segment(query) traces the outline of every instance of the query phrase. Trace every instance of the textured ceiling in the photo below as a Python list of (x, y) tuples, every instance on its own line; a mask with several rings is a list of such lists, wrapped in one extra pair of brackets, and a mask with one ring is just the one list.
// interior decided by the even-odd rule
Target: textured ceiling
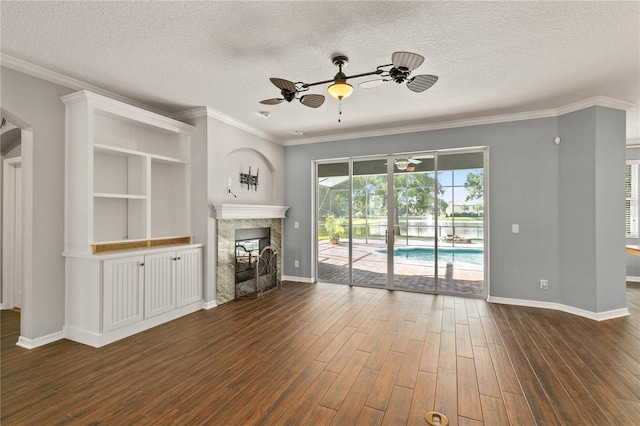
[[(640, 2), (624, 2), (240, 2), (22, 2), (1, 1), (1, 53), (108, 90), (171, 113), (206, 105), (282, 140), (296, 140), (295, 130), (303, 130), (303, 138), (555, 108), (596, 96), (606, 96), (636, 104), (640, 103)], [(349, 75), (375, 70), (377, 65), (388, 64), (394, 51), (411, 51), (425, 56), (425, 62), (413, 74), (437, 74), (440, 80), (428, 91), (419, 94), (393, 83), (370, 89), (359, 88), (353, 79), (355, 91), (342, 105), (342, 122), (338, 124), (338, 102), (330, 97), (317, 111), (295, 102), (272, 106), (260, 105), (260, 100), (279, 96), (279, 91), (268, 80), (272, 77), (308, 82), (331, 79), (337, 71), (330, 58), (340, 52), (351, 59), (344, 71)], [(629, 113), (627, 138), (640, 139), (637, 107)], [(308, 92), (326, 94), (326, 84)], [(272, 112), (267, 120), (258, 111)]]

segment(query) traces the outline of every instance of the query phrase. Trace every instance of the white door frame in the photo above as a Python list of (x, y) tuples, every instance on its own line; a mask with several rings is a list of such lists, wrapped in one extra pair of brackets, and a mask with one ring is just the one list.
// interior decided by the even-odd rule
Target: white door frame
[[(350, 184), (348, 200), (349, 204), (349, 282), (343, 284), (403, 291), (407, 289), (395, 286), (394, 255), (394, 238), (393, 231), (395, 204), (395, 177), (394, 160), (399, 157), (432, 154), (434, 159), (435, 184), (437, 185), (438, 165), (438, 157), (442, 156), (469, 153), (483, 153), (483, 186), (484, 196), (483, 239), (484, 263), (483, 267), (484, 293), (482, 297), (486, 299), (489, 295), (489, 197), (488, 162), (489, 149), (485, 146), (429, 150), (394, 154), (380, 154), (368, 156), (347, 158), (339, 158), (324, 160), (316, 160), (312, 162), (312, 219), (314, 224), (312, 242), (312, 254), (313, 258), (312, 275), (313, 282), (317, 280), (318, 261), (318, 224), (317, 220), (319, 203), (318, 196), (318, 164), (348, 163)], [(387, 277), (385, 285), (370, 285), (352, 282), (352, 246), (353, 242), (352, 233), (352, 226), (353, 164), (356, 160), (385, 159), (387, 167), (387, 232), (391, 223), (391, 232), (388, 232), (385, 244), (387, 251)], [(456, 293), (441, 292), (438, 283), (438, 264), (436, 260), (434, 276), (436, 282), (433, 292), (424, 292), (428, 294), (449, 294), (456, 295)], [(434, 195), (435, 226), (434, 231), (438, 229), (438, 201), (439, 197)], [(438, 236), (434, 234), (436, 251), (438, 247)]]
[(3, 266), (2, 271), (2, 309), (9, 309), (19, 306), (23, 306), (22, 299), (16, 303), (15, 296), (15, 282), (16, 276), (21, 276), (22, 262), (18, 262), (18, 255), (15, 249), (18, 239), (23, 236), (16, 231), (15, 223), (17, 219), (16, 214), (16, 200), (20, 200), (20, 194), (16, 194), (16, 172), (17, 168), (22, 166), (22, 157), (3, 159), (3, 188), (2, 207), (3, 211), (2, 218), (2, 262)]

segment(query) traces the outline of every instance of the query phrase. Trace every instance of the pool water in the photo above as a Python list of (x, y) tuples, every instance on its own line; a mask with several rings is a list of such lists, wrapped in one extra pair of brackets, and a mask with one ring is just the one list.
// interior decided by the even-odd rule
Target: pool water
[[(438, 248), (438, 261), (446, 263), (462, 262), (477, 265), (484, 265), (484, 251), (481, 249), (459, 248)], [(401, 248), (399, 249), (394, 249), (394, 257), (404, 258), (408, 259), (428, 261), (434, 261), (435, 255), (433, 248)], [(386, 253), (387, 249), (381, 249), (377, 252)]]

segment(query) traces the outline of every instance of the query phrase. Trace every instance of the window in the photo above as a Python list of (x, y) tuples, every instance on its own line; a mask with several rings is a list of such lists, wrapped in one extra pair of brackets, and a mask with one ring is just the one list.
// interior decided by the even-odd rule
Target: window
[(638, 238), (638, 188), (639, 184), (638, 173), (638, 162), (627, 163), (625, 176), (626, 180), (626, 205), (625, 209), (626, 229), (626, 238)]

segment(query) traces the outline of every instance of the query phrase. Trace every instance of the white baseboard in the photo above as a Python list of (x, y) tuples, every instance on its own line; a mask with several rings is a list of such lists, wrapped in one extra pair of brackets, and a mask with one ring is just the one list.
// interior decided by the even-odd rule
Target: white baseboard
[(640, 277), (634, 276), (626, 276), (626, 281), (633, 282), (640, 282)]
[(203, 302), (199, 301), (153, 317), (104, 333), (98, 333), (69, 326), (64, 326), (64, 338), (94, 347), (98, 348), (162, 324), (203, 309)]
[(217, 307), (218, 305), (216, 301), (214, 300), (215, 301), (204, 302), (203, 300), (202, 304), (203, 303), (202, 309), (206, 310)]
[(292, 276), (282, 275), (281, 280), (282, 281), (293, 281), (307, 283), (315, 283), (315, 279), (307, 277), (302, 277)]
[(32, 349), (60, 340), (64, 338), (64, 331), (60, 331), (48, 335), (33, 339), (29, 339), (19, 335), (18, 342), (15, 344), (18, 346), (27, 349)]
[(630, 315), (629, 314), (627, 307), (603, 312), (594, 312), (558, 303), (521, 299), (504, 298), (500, 297), (488, 296), (490, 297), (486, 300), (491, 303), (505, 304), (512, 305), (530, 307), (556, 310), (587, 318), (596, 321), (602, 321)]

